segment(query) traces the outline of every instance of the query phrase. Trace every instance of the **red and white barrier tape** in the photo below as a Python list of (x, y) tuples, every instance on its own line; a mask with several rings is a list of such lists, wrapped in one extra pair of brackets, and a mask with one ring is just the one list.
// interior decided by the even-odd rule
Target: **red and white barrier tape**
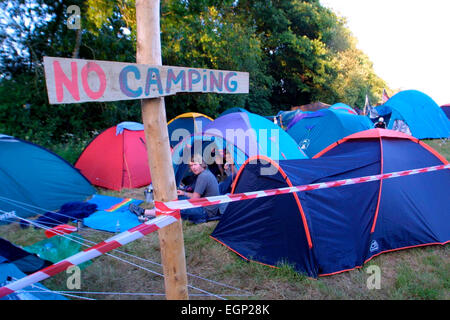
[(275, 189), (234, 194), (216, 196), (204, 198), (181, 200), (176, 200), (168, 202), (163, 202), (155, 201), (155, 207), (158, 213), (166, 214), (176, 210), (195, 208), (232, 202), (269, 196), (321, 189), (336, 187), (344, 185), (348, 185), (399, 177), (434, 171), (445, 169), (450, 169), (450, 164), (446, 164), (429, 167), (395, 172), (368, 176), (313, 184), (299, 186), (287, 187)]
[(0, 298), (38, 282), (44, 280), (61, 272), (74, 265), (78, 265), (124, 245), (140, 238), (159, 229), (163, 228), (177, 221), (180, 217), (179, 214), (165, 215), (160, 215), (155, 218), (126, 231), (116, 235), (100, 243), (50, 266), (36, 272), (16, 281), (10, 283), (0, 288)]
[(0, 298), (57, 274), (65, 270), (70, 266), (77, 265), (92, 259), (142, 237), (150, 233), (176, 222), (180, 217), (179, 210), (213, 205), (276, 195), (342, 186), (373, 181), (417, 174), (445, 169), (450, 169), (450, 164), (436, 166), (402, 171), (334, 181), (314, 184), (243, 193), (217, 196), (197, 199), (179, 200), (164, 202), (155, 201), (155, 207), (157, 211), (157, 217), (120, 234), (114, 236), (98, 244), (68, 258), (0, 288)]

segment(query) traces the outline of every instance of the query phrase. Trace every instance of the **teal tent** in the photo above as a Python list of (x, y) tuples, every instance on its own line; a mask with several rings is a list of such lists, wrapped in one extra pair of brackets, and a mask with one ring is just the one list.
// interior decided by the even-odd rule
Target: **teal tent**
[[(385, 119), (389, 119), (387, 123), (387, 129), (403, 132), (413, 136), (419, 139), (434, 138), (446, 138), (450, 137), (450, 121), (447, 117), (444, 112), (434, 100), (424, 93), (416, 90), (406, 90), (398, 93), (392, 97), (384, 104), (375, 108), (376, 112)], [(371, 120), (375, 122), (378, 118)]]
[(79, 173), (73, 166), (57, 155), (39, 146), (10, 136), (0, 135), (0, 209), (6, 212), (15, 211), (18, 216), (28, 217), (59, 209), (64, 203), (75, 201), (83, 201), (96, 192), (84, 176)]
[[(4, 297), (0, 298), (0, 300), (69, 300), (61, 295), (48, 289), (48, 288), (39, 283), (37, 283), (32, 285), (16, 291)], [(8, 284), (16, 280), (24, 278), (27, 275), (21, 271), (15, 264), (11, 263), (0, 263), (0, 287)]]
[(300, 148), (310, 157), (312, 157), (326, 147), (350, 134), (370, 129), (374, 126), (368, 117), (357, 115), (347, 112), (343, 112), (339, 110), (327, 109), (323, 109), (313, 112), (305, 113), (297, 116), (291, 123), (287, 131), (299, 145)]

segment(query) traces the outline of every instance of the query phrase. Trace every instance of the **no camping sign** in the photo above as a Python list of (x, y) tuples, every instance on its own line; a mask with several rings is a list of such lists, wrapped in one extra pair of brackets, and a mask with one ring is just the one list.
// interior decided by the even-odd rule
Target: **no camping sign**
[(99, 101), (112, 101), (153, 98), (177, 94), (182, 92), (195, 93), (211, 93), (230, 94), (249, 93), (249, 74), (245, 72), (166, 66), (156, 66), (140, 64), (91, 60), (61, 58), (51, 57), (44, 57), (44, 66), (48, 96), (50, 104), (76, 103)]

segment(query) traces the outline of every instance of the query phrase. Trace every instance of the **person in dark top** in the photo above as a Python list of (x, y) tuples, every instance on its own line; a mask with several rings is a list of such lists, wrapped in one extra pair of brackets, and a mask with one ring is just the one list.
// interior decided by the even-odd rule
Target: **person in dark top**
[(379, 118), (377, 123), (375, 123), (374, 127), (377, 128), (381, 128), (385, 129), (386, 127), (386, 123), (385, 125), (384, 119), (385, 118), (381, 117)]
[[(194, 155), (189, 164), (190, 169), (197, 177), (193, 192), (189, 192), (184, 190), (176, 190), (180, 200), (185, 199), (192, 199), (215, 196), (219, 195), (219, 185), (214, 175), (208, 170), (206, 165), (201, 156)], [(191, 221), (196, 224), (220, 219), (220, 215), (219, 204), (205, 207), (186, 209), (180, 211), (182, 219)], [(129, 210), (139, 216), (148, 216), (155, 217), (155, 209), (144, 209), (134, 204), (130, 204)]]

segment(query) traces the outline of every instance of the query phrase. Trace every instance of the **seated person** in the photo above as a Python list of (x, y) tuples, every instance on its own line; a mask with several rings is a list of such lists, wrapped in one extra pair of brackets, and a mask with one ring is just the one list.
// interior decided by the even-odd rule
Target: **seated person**
[(377, 128), (381, 128), (385, 129), (386, 127), (386, 123), (385, 125), (384, 119), (385, 118), (381, 117), (379, 118), (377, 123), (375, 123), (374, 127)]
[(226, 176), (226, 177), (223, 182), (222, 181), (219, 185), (219, 189), (221, 195), (222, 194), (230, 193), (232, 188), (232, 183), (237, 174), (237, 170), (234, 164), (233, 159), (230, 153), (227, 150), (225, 158), (226, 162), (224, 165), (224, 169)]
[[(208, 170), (206, 165), (201, 156), (194, 155), (189, 164), (190, 169), (197, 177), (193, 192), (189, 192), (182, 190), (176, 190), (180, 200), (191, 198), (192, 199), (215, 196), (219, 195), (219, 186), (217, 181), (213, 174)], [(220, 214), (219, 205), (214, 205), (210, 206), (197, 208), (185, 209), (180, 211), (182, 219), (188, 220), (196, 224), (220, 219)], [(156, 211), (155, 209), (144, 209), (133, 204), (130, 204), (129, 210), (139, 216), (141, 215), (155, 217)]]

